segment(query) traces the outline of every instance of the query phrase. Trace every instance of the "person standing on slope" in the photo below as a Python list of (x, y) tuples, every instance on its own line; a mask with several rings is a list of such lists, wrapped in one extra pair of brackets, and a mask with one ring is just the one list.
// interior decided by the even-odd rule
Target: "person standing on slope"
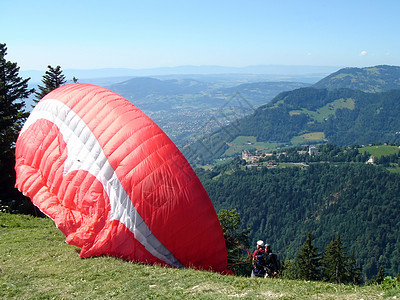
[(270, 244), (266, 244), (265, 247), (265, 259), (264, 257), (265, 265), (265, 271), (266, 269), (265, 277), (273, 277), (277, 275), (279, 270), (279, 261), (276, 254), (273, 254), (271, 248)]
[(257, 276), (258, 277), (264, 277), (266, 273), (264, 268), (265, 262), (265, 252), (264, 243), (262, 240), (258, 240), (256, 245), (257, 249), (253, 252), (253, 269), (251, 275), (251, 277)]

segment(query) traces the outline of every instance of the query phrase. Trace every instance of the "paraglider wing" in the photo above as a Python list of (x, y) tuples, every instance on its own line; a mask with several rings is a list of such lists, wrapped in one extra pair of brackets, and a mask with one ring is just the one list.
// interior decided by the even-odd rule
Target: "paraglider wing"
[(221, 227), (211, 202), (195, 173), (179, 150), (160, 128), (141, 111), (124, 98), (106, 89), (88, 84), (69, 84), (61, 87), (50, 93), (38, 103), (23, 127), (16, 144), (16, 186), (26, 195), (47, 215), (54, 220), (57, 226), (66, 236), (66, 242), (82, 248), (80, 252), (81, 258), (106, 254), (140, 262), (165, 264), (177, 267), (192, 267), (222, 272), (226, 270), (227, 254)]

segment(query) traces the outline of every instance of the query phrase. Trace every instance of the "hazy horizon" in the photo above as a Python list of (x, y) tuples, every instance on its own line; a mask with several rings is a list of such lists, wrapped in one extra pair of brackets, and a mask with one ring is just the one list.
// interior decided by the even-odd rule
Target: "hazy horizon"
[[(260, 65), (258, 66), (235, 67), (221, 66), (181, 66), (143, 69), (123, 68), (110, 68), (88, 69), (63, 69), (63, 74), (67, 77), (67, 81), (75, 77), (82, 79), (109, 77), (119, 77), (130, 76), (134, 77), (139, 76), (150, 76), (197, 75), (222, 75), (226, 74), (239, 75), (243, 75), (247, 74), (251, 75), (274, 75), (301, 76), (321, 74), (328, 74), (340, 69), (340, 67), (330, 66), (310, 66), (266, 65)], [(20, 74), (24, 77), (31, 77), (31, 82), (40, 82), (46, 70), (20, 70)]]

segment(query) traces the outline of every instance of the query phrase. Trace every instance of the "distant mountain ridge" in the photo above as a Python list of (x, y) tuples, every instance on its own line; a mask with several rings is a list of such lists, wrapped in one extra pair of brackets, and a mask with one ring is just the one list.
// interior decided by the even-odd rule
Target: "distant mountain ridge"
[(325, 88), (330, 90), (344, 88), (359, 90), (366, 92), (381, 92), (400, 88), (400, 66), (395, 66), (382, 65), (378, 66), (361, 68), (347, 68), (341, 69), (322, 79), (312, 86), (316, 88)]

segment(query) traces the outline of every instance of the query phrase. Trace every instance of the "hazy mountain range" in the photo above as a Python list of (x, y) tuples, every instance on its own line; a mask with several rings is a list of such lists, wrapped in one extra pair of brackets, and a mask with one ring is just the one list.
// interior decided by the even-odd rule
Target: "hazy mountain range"
[[(142, 69), (116, 68), (90, 69), (68, 69), (62, 70), (68, 81), (75, 77), (82, 80), (85, 79), (106, 78), (115, 77), (116, 80), (121, 81), (122, 78), (130, 77), (180, 75), (200, 75), (223, 74), (264, 74), (275, 75), (302, 76), (323, 77), (341, 68), (334, 66), (296, 66), (274, 65), (258, 65), (254, 66), (238, 67), (214, 66), (185, 66), (169, 67)], [(45, 70), (26, 70), (20, 71), (20, 75), (25, 78), (30, 77), (32, 83), (40, 82), (44, 74)]]

